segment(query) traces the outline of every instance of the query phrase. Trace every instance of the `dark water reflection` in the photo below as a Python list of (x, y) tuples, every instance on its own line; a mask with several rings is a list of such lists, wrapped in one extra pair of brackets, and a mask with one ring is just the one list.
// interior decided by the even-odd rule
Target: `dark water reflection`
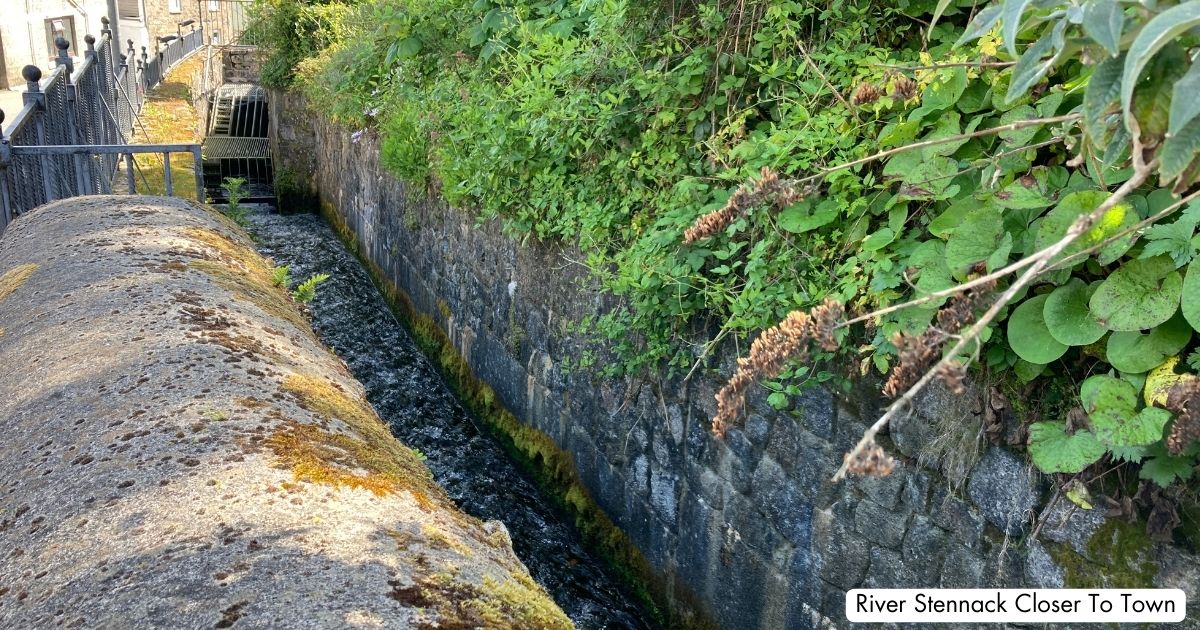
[(482, 519), (503, 521), (510, 532), (515, 550), (535, 578), (580, 628), (648, 628), (644, 615), (608, 574), (600, 562), (585, 549), (573, 527), (539, 492), (500, 445), (478, 426), (394, 316), (361, 265), (342, 245), (328, 225), (318, 216), (262, 214), (252, 217), (260, 251), (280, 265), (290, 265), (292, 278), (298, 282), (319, 271), (333, 277), (321, 286), (312, 306), (314, 326), (323, 341), (335, 350), (366, 388), (368, 399), (400, 440), (424, 453), (434, 476), (463, 511)]

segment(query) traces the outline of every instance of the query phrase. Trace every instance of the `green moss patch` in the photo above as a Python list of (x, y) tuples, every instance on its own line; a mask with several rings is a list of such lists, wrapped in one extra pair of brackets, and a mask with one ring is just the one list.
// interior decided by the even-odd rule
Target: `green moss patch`
[(390, 596), (403, 604), (425, 610), (427, 618), (417, 623), (418, 628), (460, 629), (487, 628), (527, 628), (533, 630), (565, 629), (574, 627), (570, 621), (532, 580), (509, 579), (498, 581), (485, 577), (483, 589), (460, 581), (451, 573), (438, 573), (419, 578), (411, 585), (392, 584), (393, 589)]
[(1067, 544), (1047, 543), (1047, 550), (1055, 561), (1065, 571), (1065, 586), (1069, 588), (1153, 588), (1153, 579), (1157, 570), (1151, 553), (1153, 544), (1146, 532), (1144, 523), (1132, 523), (1118, 519), (1109, 519), (1099, 527), (1086, 544), (1088, 558), (1076, 552)]
[(401, 490), (409, 490), (421, 506), (428, 508), (435, 502), (451, 505), (443, 490), (433, 481), (431, 474), (415, 453), (396, 439), (364, 399), (347, 395), (329, 381), (306, 375), (293, 374), (287, 378), (280, 389), (290, 395), (303, 407), (327, 419), (336, 419), (348, 426), (358, 436), (353, 436), (296, 423), (286, 423), (270, 438), (269, 445), (283, 464), (290, 467), (298, 480), (367, 489), (380, 496)]

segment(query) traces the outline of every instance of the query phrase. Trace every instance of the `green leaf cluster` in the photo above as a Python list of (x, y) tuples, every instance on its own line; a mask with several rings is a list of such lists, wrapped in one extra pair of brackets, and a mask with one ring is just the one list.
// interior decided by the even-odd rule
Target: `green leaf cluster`
[[(830, 296), (861, 313), (944, 290), (971, 277), (1006, 267), (1060, 240), (1130, 178), (1134, 135), (1155, 165), (1158, 185), (1144, 185), (1099, 216), (982, 335), (978, 363), (1013, 378), (1085, 383), (1078, 396), (1030, 431), (1033, 462), (1048, 472), (1077, 472), (1105, 457), (1144, 462), (1143, 475), (1158, 482), (1186, 477), (1162, 445), (1171, 414), (1137, 399), (1150, 370), (1195, 351), (1200, 315), (1200, 204), (1158, 221), (1197, 181), (1200, 140), (1200, 70), (1189, 54), (1199, 44), (1200, 1), (1152, 3), (997, 0), (985, 7), (959, 0), (825, 3), (761, 0), (732, 4), (701, 0), (684, 9), (622, 0), (571, 3), (558, 0), (375, 0), (286, 3), (264, 0), (254, 30), (269, 53), (268, 67), (288, 67), (313, 104), (352, 128), (378, 131), (383, 163), (419, 191), (439, 195), (483, 220), (497, 219), (515, 237), (564, 241), (617, 301), (613, 307), (577, 323), (575, 332), (592, 337), (610, 372), (687, 373), (721, 339), (748, 336)], [(872, 328), (847, 337), (841, 363), (884, 372), (896, 362), (895, 333), (918, 334), (933, 326), (944, 297), (879, 318)], [(796, 203), (780, 208), (769, 200), (743, 209), (718, 234), (685, 246), (680, 236), (698, 218), (719, 208), (764, 169), (813, 183)], [(795, 385), (813, 375), (774, 382), (769, 403), (786, 409)], [(885, 159), (827, 172), (830, 167), (912, 144)], [(1075, 404), (1086, 409), (1088, 426), (1067, 428), (1066, 414)], [(851, 94), (868, 82), (879, 98), (851, 104)], [(301, 30), (317, 34), (300, 46), (283, 38)]]

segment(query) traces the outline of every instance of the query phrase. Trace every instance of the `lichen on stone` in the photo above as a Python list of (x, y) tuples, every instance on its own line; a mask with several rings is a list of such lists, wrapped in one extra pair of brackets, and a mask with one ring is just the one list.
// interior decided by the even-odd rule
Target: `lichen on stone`
[(295, 325), (298, 329), (311, 335), (311, 327), (287, 292), (274, 284), (270, 267), (264, 259), (247, 246), (238, 243), (214, 230), (199, 228), (192, 228), (185, 231), (186, 236), (216, 253), (211, 259), (192, 261), (189, 266), (208, 275), (220, 286), (232, 292), (238, 298), (256, 305), (266, 313), (283, 319)]
[(27, 263), (13, 268), (4, 273), (0, 278), (0, 300), (3, 300), (20, 288), (37, 269), (39, 265), (31, 263)]

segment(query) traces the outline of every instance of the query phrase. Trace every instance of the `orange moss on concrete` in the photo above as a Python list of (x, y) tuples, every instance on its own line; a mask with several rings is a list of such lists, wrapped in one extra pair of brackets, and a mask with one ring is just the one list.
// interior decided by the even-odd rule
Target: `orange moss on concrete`
[(298, 480), (367, 489), (380, 495), (407, 489), (424, 508), (435, 502), (451, 503), (416, 453), (397, 440), (363, 397), (347, 395), (327, 380), (307, 375), (293, 374), (286, 379), (280, 389), (290, 395), (303, 407), (325, 418), (342, 422), (354, 435), (287, 423), (271, 438), (270, 445), (282, 462), (291, 467)]

